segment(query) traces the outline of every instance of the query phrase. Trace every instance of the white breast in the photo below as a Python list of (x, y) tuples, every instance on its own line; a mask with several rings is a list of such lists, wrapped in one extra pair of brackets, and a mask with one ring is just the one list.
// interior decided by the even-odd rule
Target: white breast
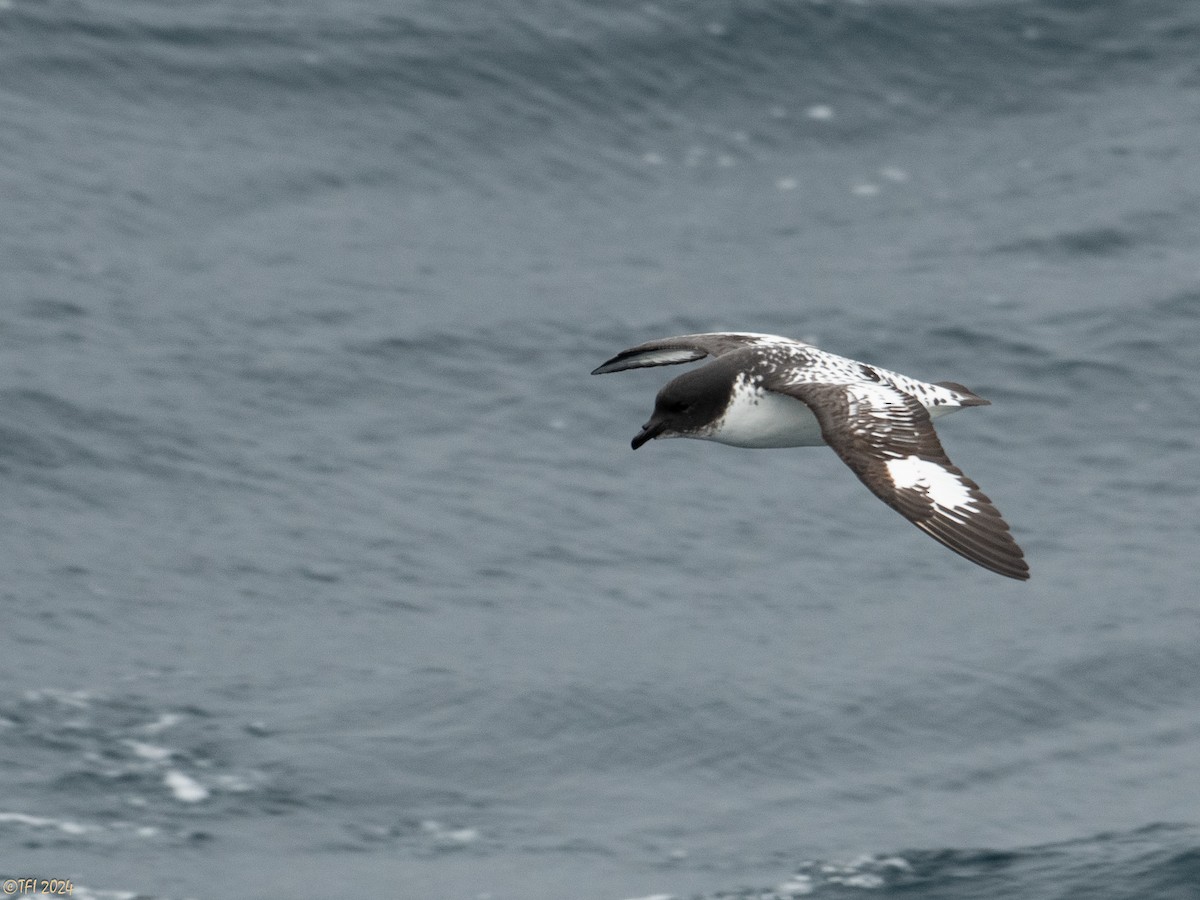
[(804, 403), (786, 395), (771, 392), (757, 391), (739, 385), (732, 401), (723, 418), (716, 422), (711, 433), (696, 436), (730, 445), (749, 448), (768, 448), (823, 445), (824, 441), (816, 418)]

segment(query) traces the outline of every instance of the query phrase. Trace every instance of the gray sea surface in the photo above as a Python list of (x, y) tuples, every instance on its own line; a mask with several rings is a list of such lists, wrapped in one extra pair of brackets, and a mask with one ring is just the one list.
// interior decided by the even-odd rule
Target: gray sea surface
[[(0, 572), (0, 878), (70, 878), (82, 900), (379, 896), (420, 900), (625, 900), (629, 898), (1200, 898), (1200, 54), (1200, 5), (1163, 1), (692, 0), (459, 3), (8, 0), (0, 4)], [(1027, 585), (999, 578), (944, 550), (879, 503), (827, 448), (753, 451), (682, 440), (628, 448), (672, 368), (590, 377), (615, 352), (657, 336), (725, 329), (780, 333), (926, 380), (959, 380), (994, 403), (938, 422), (947, 452), (1003, 510), (1032, 567)]]

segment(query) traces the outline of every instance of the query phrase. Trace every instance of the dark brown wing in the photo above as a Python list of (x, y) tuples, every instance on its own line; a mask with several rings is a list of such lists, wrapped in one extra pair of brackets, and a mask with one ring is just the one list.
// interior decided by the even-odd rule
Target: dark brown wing
[(680, 336), (650, 341), (621, 352), (594, 370), (591, 374), (602, 374), (643, 367), (679, 364), (698, 360), (708, 356), (716, 357), (747, 346), (781, 344), (800, 346), (801, 342), (779, 336), (750, 333), (706, 333)]
[(1005, 521), (986, 495), (948, 459), (938, 439), (927, 411), (916, 399), (884, 383), (833, 384), (817, 382), (790, 383), (785, 376), (776, 376), (763, 384), (767, 389), (795, 397), (810, 407), (819, 422), (824, 439), (872, 492), (940, 543), (982, 567), (1013, 579), (1027, 580), (1029, 568)]

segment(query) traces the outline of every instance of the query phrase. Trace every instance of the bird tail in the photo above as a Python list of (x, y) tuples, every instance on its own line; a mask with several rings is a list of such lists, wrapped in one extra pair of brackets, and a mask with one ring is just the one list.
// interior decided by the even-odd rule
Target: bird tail
[(981, 397), (959, 383), (951, 381), (939, 381), (934, 384), (952, 391), (957, 394), (960, 405), (964, 407), (986, 405), (990, 405), (991, 401)]

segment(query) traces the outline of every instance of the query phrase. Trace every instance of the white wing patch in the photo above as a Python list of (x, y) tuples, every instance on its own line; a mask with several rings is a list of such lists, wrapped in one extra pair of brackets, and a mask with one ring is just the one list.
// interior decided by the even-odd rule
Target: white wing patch
[(643, 352), (629, 358), (628, 363), (635, 363), (639, 367), (645, 367), (676, 364), (694, 361), (702, 358), (706, 354), (691, 348), (670, 348)]
[(945, 510), (956, 510), (975, 511), (976, 505), (969, 488), (958, 476), (934, 462), (915, 456), (887, 460), (886, 466), (889, 474), (898, 490), (910, 490), (922, 492), (937, 506)]
[(780, 336), (746, 332), (718, 332), (712, 333), (685, 335), (647, 342), (624, 351), (593, 370), (593, 374), (603, 374), (636, 368), (679, 364), (696, 361), (708, 356), (717, 357), (749, 347), (758, 347), (780, 349), (785, 351), (807, 348), (806, 344)]

